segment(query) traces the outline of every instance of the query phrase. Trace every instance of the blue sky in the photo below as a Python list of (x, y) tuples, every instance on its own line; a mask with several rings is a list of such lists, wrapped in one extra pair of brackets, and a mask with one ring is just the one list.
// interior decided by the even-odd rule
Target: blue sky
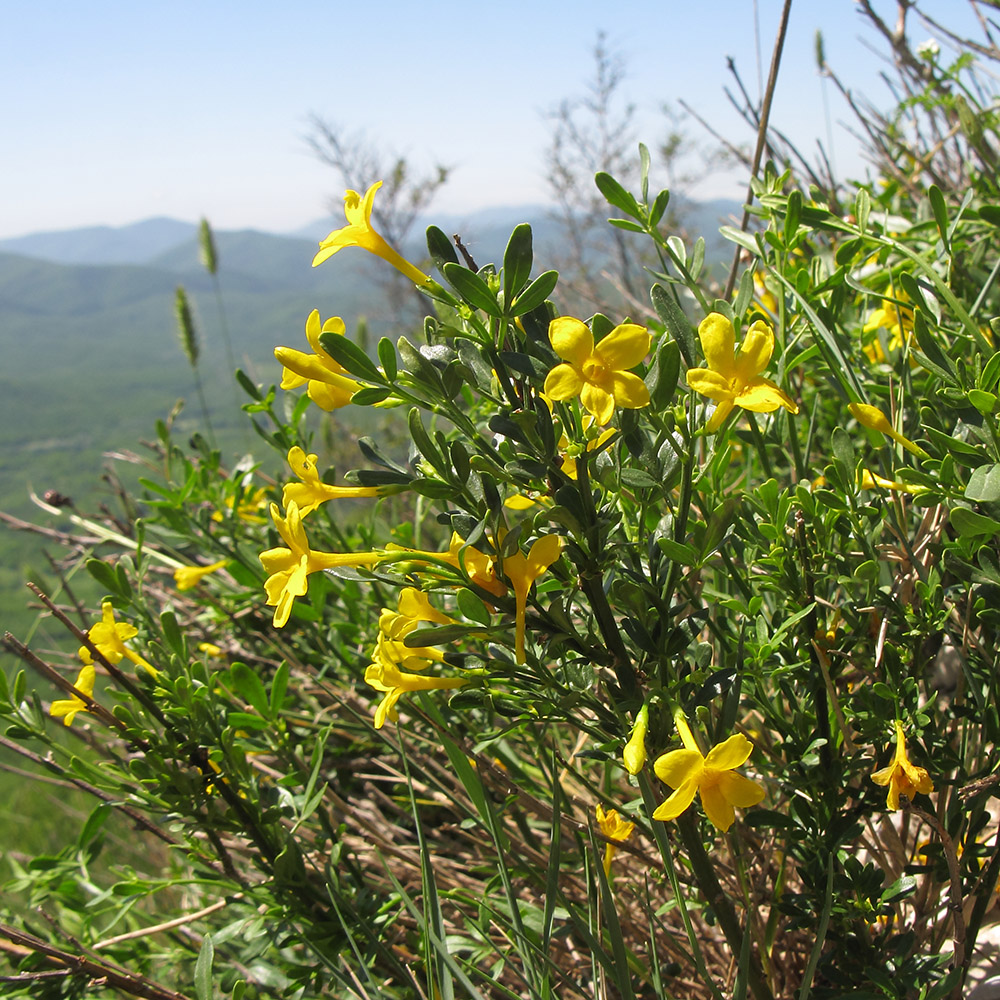
[[(548, 201), (543, 168), (550, 127), (544, 116), (561, 100), (582, 94), (593, 65), (591, 53), (599, 30), (625, 59), (629, 71), (624, 91), (637, 106), (638, 135), (652, 147), (667, 129), (660, 105), (681, 97), (736, 143), (753, 139), (725, 100), (726, 56), (733, 56), (754, 95), (758, 79), (753, 0), (578, 0), (571, 4), (505, 0), (501, 3), (383, 1), (366, 14), (339, 0), (291, 0), (287, 3), (235, 0), (38, 0), (5, 5), (5, 53), (0, 69), (4, 197), (0, 237), (95, 224), (119, 225), (160, 214), (193, 221), (205, 214), (216, 227), (287, 231), (319, 218), (341, 191), (333, 171), (317, 162), (303, 141), (313, 112), (423, 165), (442, 161), (455, 169), (435, 208), (450, 214), (493, 205)], [(850, 0), (795, 0), (772, 120), (808, 149), (827, 134), (823, 95), (814, 60), (813, 35), (823, 29), (828, 62), (854, 87), (887, 104), (878, 59), (859, 39), (875, 40)], [(842, 124), (848, 113), (828, 83), (838, 168), (857, 177), (864, 169)], [(781, 5), (778, 0), (757, 0), (764, 78)], [(746, 179), (713, 174), (693, 194), (741, 197)], [(957, 0), (930, 0), (927, 9), (945, 17), (956, 14)], [(875, 7), (893, 18), (896, 3), (882, 0)], [(695, 123), (688, 124), (692, 136), (709, 140)], [(930, 33), (915, 24), (912, 35), (919, 40)]]

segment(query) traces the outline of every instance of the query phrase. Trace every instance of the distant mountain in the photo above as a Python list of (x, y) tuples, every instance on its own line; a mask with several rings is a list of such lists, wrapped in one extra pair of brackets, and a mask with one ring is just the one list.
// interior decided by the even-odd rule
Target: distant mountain
[(170, 248), (193, 236), (197, 231), (196, 225), (168, 218), (153, 218), (121, 227), (101, 226), (31, 234), (19, 237), (0, 240), (0, 252), (13, 253), (58, 263), (73, 264), (144, 264)]

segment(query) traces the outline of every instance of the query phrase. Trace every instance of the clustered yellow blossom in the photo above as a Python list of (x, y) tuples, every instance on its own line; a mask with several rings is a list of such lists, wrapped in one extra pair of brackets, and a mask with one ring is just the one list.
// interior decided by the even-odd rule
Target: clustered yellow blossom
[(516, 609), (516, 623), (515, 656), (519, 664), (524, 662), (525, 628), (525, 620), (527, 596), (534, 581), (558, 559), (562, 548), (562, 538), (557, 535), (547, 535), (539, 538), (534, 542), (526, 556), (519, 551), (503, 559), (503, 573), (510, 581), (515, 591)]
[[(608, 839), (620, 843), (625, 842), (633, 834), (635, 823), (623, 819), (616, 810), (612, 809), (606, 812), (599, 803), (596, 807), (596, 816), (601, 834)], [(617, 847), (610, 843), (605, 846), (603, 866), (606, 877), (610, 877), (612, 860), (617, 852)]]
[(700, 797), (706, 816), (719, 830), (728, 831), (735, 818), (734, 807), (745, 808), (758, 804), (764, 797), (764, 788), (757, 783), (734, 771), (749, 759), (754, 744), (739, 732), (712, 748), (706, 756), (701, 753), (681, 711), (675, 712), (675, 723), (684, 746), (660, 756), (654, 763), (654, 770), (659, 779), (675, 790), (653, 813), (653, 819), (668, 820), (676, 818), (690, 806), (697, 793)]
[(287, 347), (276, 347), (274, 351), (275, 357), (283, 366), (281, 388), (288, 390), (307, 384), (307, 395), (322, 409), (330, 411), (347, 405), (353, 396), (361, 387), (332, 356), (323, 349), (319, 338), (322, 333), (345, 334), (345, 325), (341, 317), (331, 317), (321, 324), (319, 310), (313, 310), (307, 319), (305, 327), (306, 338), (314, 353), (309, 354)]
[(651, 338), (645, 328), (634, 324), (622, 324), (614, 328), (595, 346), (591, 330), (580, 319), (564, 316), (552, 320), (549, 327), (549, 338), (554, 351), (564, 361), (549, 372), (544, 383), (544, 394), (555, 400), (567, 400), (579, 396), (585, 408), (604, 426), (610, 422), (616, 406), (624, 408), (642, 408), (650, 403), (649, 393), (642, 379), (628, 370), (640, 364), (650, 350)]
[(782, 407), (795, 415), (799, 408), (780, 387), (759, 374), (769, 365), (774, 346), (774, 336), (771, 327), (761, 320), (755, 321), (746, 333), (738, 355), (735, 351), (735, 332), (729, 319), (720, 313), (712, 312), (701, 321), (698, 332), (708, 368), (690, 368), (686, 376), (689, 387), (717, 403), (716, 408), (706, 426), (706, 432), (713, 433), (718, 430), (736, 405), (754, 412), (771, 412)]
[(933, 791), (933, 784), (926, 769), (912, 764), (907, 756), (903, 726), (898, 718), (895, 722), (896, 742), (893, 762), (888, 766), (872, 773), (871, 780), (876, 784), (887, 787), (887, 808), (891, 811), (898, 811), (900, 795), (905, 795), (911, 802), (917, 793), (928, 794)]
[(452, 623), (453, 619), (433, 608), (425, 594), (413, 588), (405, 588), (401, 594), (396, 612), (383, 608), (379, 621), (379, 634), (372, 655), (372, 661), (365, 671), (365, 681), (385, 696), (375, 710), (374, 723), (376, 729), (382, 728), (387, 720), (398, 721), (396, 703), (403, 693), (424, 690), (458, 688), (466, 683), (465, 678), (428, 676), (421, 674), (433, 663), (444, 663), (444, 655), (434, 647), (407, 646), (404, 640), (421, 622)]
[[(863, 327), (863, 333), (869, 333), (884, 328), (889, 332), (888, 346), (890, 350), (898, 350), (913, 339), (914, 310), (908, 305), (909, 299), (903, 290), (896, 291), (890, 287), (890, 295), (894, 295), (897, 299), (883, 298), (880, 307), (872, 312)], [(862, 349), (872, 364), (877, 364), (886, 360), (886, 355), (878, 339), (874, 339)]]
[(402, 257), (370, 224), (375, 194), (382, 185), (382, 180), (370, 186), (363, 196), (353, 190), (346, 190), (344, 198), (345, 213), (347, 225), (330, 233), (320, 244), (320, 249), (313, 259), (312, 265), (316, 267), (345, 247), (358, 246), (385, 260), (416, 284), (421, 285), (431, 280), (428, 276)]

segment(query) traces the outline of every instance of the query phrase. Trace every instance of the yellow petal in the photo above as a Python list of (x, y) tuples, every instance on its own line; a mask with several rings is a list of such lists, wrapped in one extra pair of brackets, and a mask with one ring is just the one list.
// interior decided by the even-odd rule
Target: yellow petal
[(633, 373), (616, 371), (612, 377), (612, 392), (615, 404), (623, 408), (640, 408), (649, 405), (650, 401), (649, 393), (642, 379)]
[(688, 385), (698, 393), (716, 401), (731, 400), (735, 397), (729, 381), (721, 375), (709, 369), (701, 368), (687, 370), (686, 376)]
[(594, 351), (606, 367), (615, 371), (624, 371), (639, 365), (650, 351), (651, 337), (644, 327), (633, 324), (622, 324), (617, 326), (601, 340)]
[(702, 773), (705, 760), (697, 750), (689, 749), (676, 749), (660, 756), (654, 763), (654, 770), (658, 778), (672, 788), (676, 789), (690, 782), (698, 779)]
[(719, 402), (711, 418), (707, 423), (705, 428), (707, 433), (714, 433), (718, 430), (729, 415), (734, 407), (734, 403), (730, 400), (724, 400)]
[(704, 318), (699, 326), (698, 332), (708, 367), (728, 380), (737, 376), (734, 356), (734, 331), (731, 322), (722, 314), (714, 312)]
[(588, 382), (584, 382), (580, 391), (581, 401), (587, 410), (593, 415), (600, 425), (606, 425), (612, 419), (614, 412), (614, 397), (603, 389)]
[(783, 407), (793, 413), (798, 413), (798, 407), (779, 386), (765, 378), (757, 376), (736, 395), (735, 400), (737, 405), (754, 412), (771, 412), (779, 408)]
[(562, 537), (558, 535), (546, 535), (536, 540), (530, 548), (527, 558), (527, 572), (531, 580), (536, 579), (558, 559), (562, 548)]
[(705, 767), (721, 771), (730, 770), (740, 766), (748, 759), (753, 749), (753, 744), (741, 733), (736, 733), (711, 749), (705, 759)]
[(876, 784), (882, 786), (888, 785), (890, 781), (896, 765), (892, 764), (884, 768), (876, 771), (871, 774), (871, 780)]
[(719, 784), (702, 785), (699, 790), (702, 804), (706, 815), (713, 825), (724, 832), (729, 829), (735, 818), (733, 806), (726, 798)]
[(770, 326), (760, 320), (756, 320), (746, 333), (738, 355), (735, 360), (737, 376), (741, 383), (747, 383), (766, 368), (773, 352), (774, 336)]
[(760, 784), (740, 774), (725, 770), (719, 777), (718, 786), (725, 797), (733, 805), (740, 808), (747, 808), (758, 804), (765, 797), (765, 790)]
[[(578, 367), (582, 367), (583, 363), (594, 353), (593, 336), (591, 330), (580, 320), (568, 315), (551, 320), (549, 328), (549, 338), (553, 349), (560, 358)], [(552, 395), (546, 388), (545, 395)], [(557, 399), (568, 397), (552, 397)]]
[(551, 398), (557, 400), (566, 400), (579, 395), (584, 383), (581, 374), (569, 364), (559, 364), (549, 372), (544, 383), (544, 393)]
[(676, 818), (689, 807), (698, 789), (698, 784), (695, 779), (682, 785), (667, 798), (653, 813), (654, 819), (667, 821)]

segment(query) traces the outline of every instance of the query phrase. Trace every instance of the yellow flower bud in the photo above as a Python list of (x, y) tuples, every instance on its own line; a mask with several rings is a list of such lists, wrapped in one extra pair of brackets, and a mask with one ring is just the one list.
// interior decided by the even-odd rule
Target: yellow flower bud
[(645, 737), (648, 730), (648, 706), (644, 704), (637, 716), (629, 739), (623, 749), (623, 762), (626, 769), (633, 776), (638, 775), (646, 763), (647, 756), (645, 742)]

